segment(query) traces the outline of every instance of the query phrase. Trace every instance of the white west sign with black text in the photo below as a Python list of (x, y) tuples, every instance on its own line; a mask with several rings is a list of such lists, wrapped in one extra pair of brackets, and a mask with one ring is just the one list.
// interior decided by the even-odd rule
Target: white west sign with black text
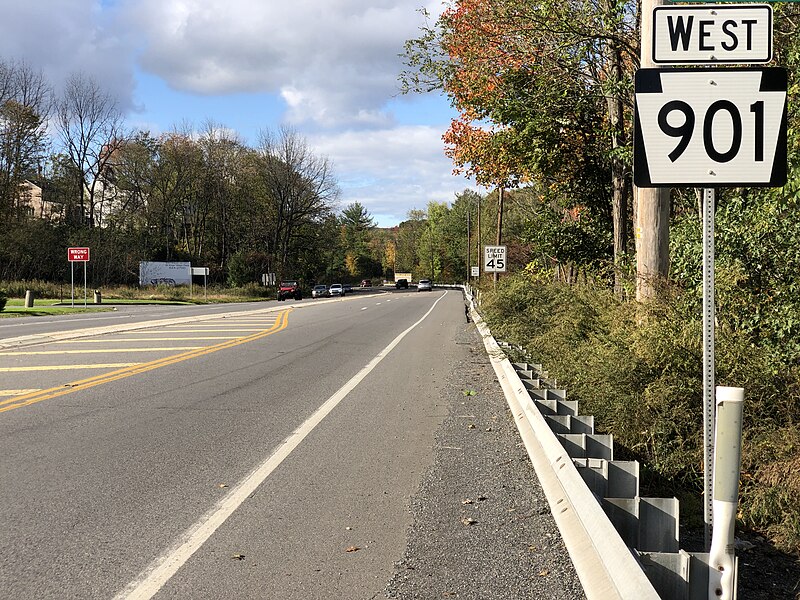
[(653, 26), (652, 57), (655, 64), (748, 63), (768, 63), (772, 57), (772, 7), (766, 4), (760, 5), (752, 4), (708, 5), (678, 5), (658, 6), (653, 9)]
[(634, 183), (640, 187), (670, 187), (783, 186), (786, 180), (787, 72), (781, 68), (747, 68), (713, 69), (670, 68), (666, 69), (639, 69), (636, 74), (636, 102), (634, 132)]

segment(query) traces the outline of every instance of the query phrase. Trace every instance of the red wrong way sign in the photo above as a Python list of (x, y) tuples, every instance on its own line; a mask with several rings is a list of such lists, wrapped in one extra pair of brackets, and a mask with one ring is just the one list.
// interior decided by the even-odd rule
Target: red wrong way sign
[(90, 249), (87, 247), (72, 247), (68, 249), (68, 258), (69, 262), (88, 262), (90, 259)]

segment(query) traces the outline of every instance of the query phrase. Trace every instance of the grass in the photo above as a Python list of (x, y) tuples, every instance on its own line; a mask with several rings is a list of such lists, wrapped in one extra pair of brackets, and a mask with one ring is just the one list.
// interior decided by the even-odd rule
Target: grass
[[(171, 305), (195, 305), (238, 302), (258, 302), (274, 298), (274, 290), (255, 285), (250, 285), (240, 288), (227, 288), (219, 286), (211, 286), (206, 290), (200, 286), (194, 286), (191, 295), (188, 286), (171, 287), (167, 286), (145, 287), (129, 286), (107, 286), (99, 289), (104, 306), (93, 304), (93, 292), (89, 290), (87, 307), (84, 307), (83, 290), (76, 288), (75, 307), (71, 306), (70, 288), (61, 284), (41, 281), (12, 281), (0, 283), (0, 293), (9, 297), (5, 310), (0, 310), (0, 317), (44, 316), (82, 312), (92, 312), (112, 310), (108, 305), (125, 305), (148, 304)], [(34, 307), (29, 309), (24, 308), (24, 298), (26, 290), (34, 291)]]
[(37, 316), (49, 316), (80, 313), (95, 312), (103, 312), (112, 311), (113, 307), (101, 307), (89, 304), (86, 308), (76, 303), (76, 307), (48, 304), (39, 305), (35, 304), (33, 308), (26, 308), (22, 305), (15, 305), (14, 299), (10, 299), (9, 302), (0, 314), (0, 318), (30, 317)]

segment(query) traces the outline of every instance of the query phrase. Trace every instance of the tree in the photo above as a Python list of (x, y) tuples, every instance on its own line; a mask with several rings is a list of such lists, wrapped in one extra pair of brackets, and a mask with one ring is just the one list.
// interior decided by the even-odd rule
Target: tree
[(114, 154), (124, 142), (122, 114), (116, 102), (93, 78), (82, 73), (75, 73), (67, 79), (63, 93), (55, 99), (55, 128), (65, 152), (80, 175), (80, 186), (75, 192), (83, 216), (90, 227), (101, 225), (104, 217), (102, 208), (103, 200), (97, 191), (102, 190), (102, 175), (112, 161)]
[(5, 219), (19, 220), (23, 215), (27, 216), (27, 207), (20, 193), (20, 186), (26, 178), (35, 179), (40, 171), (46, 147), (46, 121), (49, 108), (48, 102), (49, 90), (40, 71), (36, 72), (25, 64), (6, 64), (0, 61), (0, 215)]
[[(631, 108), (630, 75), (636, 60), (636, 29), (632, 3), (605, 2), (579, 5), (552, 1), (529, 3), (516, 0), (458, 0), (444, 13), (434, 27), (425, 27), (421, 38), (406, 43), (406, 59), (411, 70), (401, 76), (408, 91), (444, 90), (460, 113), (444, 137), (456, 166), (486, 185), (501, 187), (536, 180), (567, 209), (580, 205), (611, 214), (614, 232), (615, 262), (621, 262), (627, 246), (627, 195), (626, 172)], [(608, 208), (597, 206), (600, 198)]]
[(338, 196), (339, 192), (329, 160), (315, 156), (308, 147), (306, 142), (296, 133), (287, 129), (281, 129), (277, 135), (267, 131), (261, 132), (258, 150), (260, 154), (258, 173), (263, 189), (271, 204), (269, 217), (273, 227), (265, 241), (268, 254), (272, 260), (273, 270), (281, 276), (298, 266), (296, 259), (305, 234), (304, 225), (324, 220), (330, 212), (332, 204)]

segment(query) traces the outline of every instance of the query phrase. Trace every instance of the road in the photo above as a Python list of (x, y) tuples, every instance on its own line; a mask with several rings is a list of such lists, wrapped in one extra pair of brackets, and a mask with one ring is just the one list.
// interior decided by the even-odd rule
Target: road
[(192, 317), (192, 322), (151, 327), (7, 348), (0, 352), (0, 516), (0, 596), (10, 598), (372, 598), (382, 590), (405, 546), (409, 500), (431, 460), (433, 435), (445, 415), (438, 390), (466, 350), (453, 341), (465, 325), (460, 293), (439, 290), (431, 293), (403, 292), (364, 295), (335, 300), (225, 307), (139, 310), (76, 320), (42, 321), (0, 331), (2, 339), (107, 325), (117, 315), (125, 325), (135, 320)]

